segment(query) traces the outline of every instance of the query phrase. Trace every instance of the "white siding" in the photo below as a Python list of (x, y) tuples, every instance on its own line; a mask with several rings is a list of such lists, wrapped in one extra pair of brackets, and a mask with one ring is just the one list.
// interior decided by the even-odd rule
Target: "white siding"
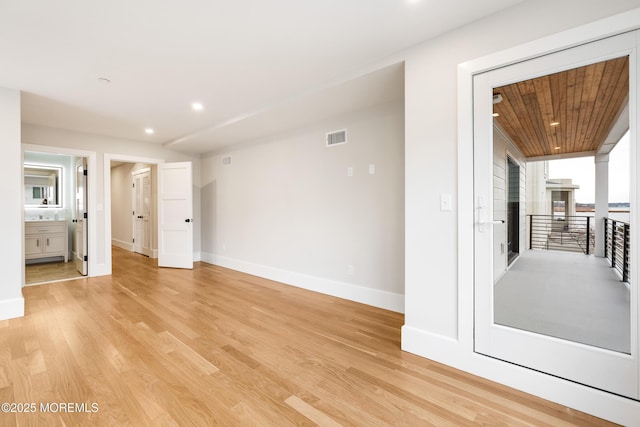
[[(505, 224), (493, 224), (494, 242), (493, 246), (494, 266), (494, 282), (498, 280), (507, 268), (507, 198), (511, 194), (519, 194), (520, 209), (519, 228), (519, 245), (518, 252), (522, 252), (525, 248), (526, 216), (526, 160), (518, 149), (500, 129), (494, 127), (493, 175), (493, 190), (494, 206), (493, 219), (505, 221)], [(519, 167), (519, 178), (518, 182), (519, 188), (507, 190), (509, 183), (507, 175), (507, 157), (511, 158)]]

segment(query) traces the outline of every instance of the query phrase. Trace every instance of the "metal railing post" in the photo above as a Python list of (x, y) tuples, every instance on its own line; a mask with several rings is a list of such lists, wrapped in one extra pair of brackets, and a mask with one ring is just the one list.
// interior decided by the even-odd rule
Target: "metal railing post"
[(591, 217), (587, 216), (587, 221), (586, 240), (586, 254), (589, 255), (590, 253), (590, 218)]
[(625, 223), (623, 231), (623, 277), (622, 282), (628, 282), (629, 271), (628, 255), (628, 251), (629, 229), (629, 225)]
[(604, 220), (604, 258), (606, 259), (608, 256), (608, 218), (605, 217)]
[(616, 221), (612, 219), (612, 225), (611, 246), (611, 267), (614, 268), (615, 266), (616, 250), (616, 229), (615, 231), (616, 225)]
[(531, 250), (533, 246), (533, 215), (529, 215), (530, 222), (529, 223), (529, 243), (530, 241), (529, 249)]

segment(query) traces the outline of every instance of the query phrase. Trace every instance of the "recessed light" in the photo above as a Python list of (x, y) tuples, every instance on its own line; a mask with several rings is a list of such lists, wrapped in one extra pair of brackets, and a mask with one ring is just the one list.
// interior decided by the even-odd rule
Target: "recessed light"
[(560, 123), (556, 121), (554, 121), (550, 123), (550, 126), (558, 126)]
[(203, 108), (203, 104), (197, 102), (193, 102), (191, 106), (194, 111), (202, 111), (204, 107)]
[(154, 130), (151, 128), (146, 128), (145, 131), (146, 134), (150, 135), (154, 134)]
[(560, 150), (561, 147), (559, 146), (554, 147), (555, 150)]
[(497, 117), (501, 115), (498, 113), (493, 113), (492, 115), (493, 117)]

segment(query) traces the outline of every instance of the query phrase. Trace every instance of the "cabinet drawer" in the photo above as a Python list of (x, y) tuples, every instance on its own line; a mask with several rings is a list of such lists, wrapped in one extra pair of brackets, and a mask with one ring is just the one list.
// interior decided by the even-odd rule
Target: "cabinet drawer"
[(64, 224), (26, 224), (25, 227), (25, 235), (37, 235), (59, 233), (64, 233), (66, 228)]

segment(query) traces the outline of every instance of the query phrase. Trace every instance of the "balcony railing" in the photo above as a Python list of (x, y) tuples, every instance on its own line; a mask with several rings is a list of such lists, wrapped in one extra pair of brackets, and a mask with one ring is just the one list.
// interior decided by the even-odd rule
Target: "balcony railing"
[[(529, 215), (529, 249), (557, 250), (562, 251), (581, 252), (588, 255), (594, 253), (595, 245), (594, 218), (587, 216), (576, 216), (556, 217), (549, 215)], [(616, 220), (609, 218), (604, 218), (604, 256), (610, 261), (611, 267), (616, 269), (622, 277), (622, 282), (630, 282), (630, 227), (628, 222)]]
[(630, 258), (630, 254), (629, 223), (609, 218), (604, 218), (604, 223), (605, 231), (604, 235), (605, 241), (605, 256), (611, 263), (611, 267), (616, 269), (622, 276), (622, 282), (629, 282), (630, 276), (629, 264)]
[(548, 215), (528, 215), (529, 219), (529, 249), (558, 250), (562, 251), (581, 252), (587, 254), (592, 254), (595, 247), (595, 243), (593, 225), (593, 218), (586, 216), (570, 216), (560, 217)]

